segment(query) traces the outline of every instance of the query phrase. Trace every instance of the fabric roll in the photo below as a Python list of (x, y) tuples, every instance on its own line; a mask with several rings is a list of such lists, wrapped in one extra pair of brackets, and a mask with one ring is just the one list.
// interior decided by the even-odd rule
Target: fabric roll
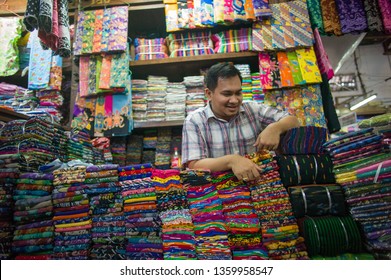
[(283, 155), (276, 156), (276, 159), (280, 168), (278, 171), (281, 177), (282, 182), (285, 187), (288, 187), (294, 185), (323, 184), (330, 184), (335, 183), (335, 179), (333, 173), (333, 167), (331, 159), (328, 154), (322, 155), (291, 155), (287, 156)]
[(344, 216), (348, 214), (344, 194), (341, 187), (338, 185), (308, 185), (304, 186), (292, 186), (288, 187), (288, 191), (292, 205), (292, 208), (296, 218), (301, 218), (307, 215), (312, 217), (315, 216), (322, 216), (327, 215)]

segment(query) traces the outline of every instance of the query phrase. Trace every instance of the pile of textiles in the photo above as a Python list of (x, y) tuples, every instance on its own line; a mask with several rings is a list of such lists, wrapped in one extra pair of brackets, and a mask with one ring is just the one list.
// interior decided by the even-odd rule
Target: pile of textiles
[(16, 181), (19, 175), (18, 162), (18, 155), (17, 157), (5, 155), (0, 155), (0, 233), (0, 242), (2, 245), (0, 248), (0, 259), (2, 260), (9, 259), (11, 255), (11, 247), (14, 229), (13, 224), (13, 214), (12, 210), (14, 206), (14, 202), (12, 196), (13, 191), (16, 185)]
[(72, 133), (68, 140), (68, 144), (67, 151), (68, 159), (69, 161), (74, 160), (78, 160), (76, 159), (82, 160), (88, 163), (94, 163), (94, 154), (92, 150), (92, 143), (91, 143), (89, 134), (84, 131), (80, 131), (76, 133)]
[(166, 106), (166, 121), (175, 120), (184, 120), (186, 113), (186, 85), (182, 82), (175, 83), (170, 81), (167, 85)]
[(385, 153), (382, 149), (382, 136), (374, 134), (373, 128), (367, 128), (355, 132), (351, 132), (329, 141), (324, 144), (324, 148), (331, 154), (334, 163), (334, 173), (337, 183), (342, 186), (349, 210), (353, 218), (359, 225), (363, 234), (365, 246), (370, 253), (374, 254), (377, 259), (391, 259), (391, 250), (389, 239), (391, 235), (389, 218), (391, 206), (390, 202), (391, 192), (391, 154)]
[(293, 128), (287, 131), (283, 136), (281, 140), (281, 150), (282, 154), (286, 155), (303, 154), (322, 154), (323, 145), (327, 139), (327, 129), (322, 127), (308, 126), (300, 126), (302, 127)]
[(357, 124), (360, 129), (370, 128), (373, 128), (373, 131), (379, 135), (382, 135), (382, 140), (384, 151), (389, 152), (391, 151), (391, 113), (387, 113), (389, 114), (384, 114), (372, 117), (368, 119), (363, 120)]
[(312, 46), (314, 42), (314, 37), (311, 29), (309, 16), (305, 0), (297, 0), (295, 1), (284, 1), (284, 3), (279, 3), (270, 5), (271, 11), (271, 15), (270, 20), (266, 20), (261, 22), (257, 22), (253, 24), (253, 33), (252, 31), (254, 51), (267, 51), (283, 49), (288, 49), (298, 47), (305, 47)]
[(1, 155), (20, 155), (18, 168), (19, 167), (21, 171), (32, 172), (37, 171), (39, 166), (47, 163), (53, 160), (56, 156), (54, 153), (54, 148), (53, 144), (54, 132), (53, 124), (49, 123), (41, 118), (33, 117), (27, 120), (17, 120), (9, 122), (1, 129), (1, 146), (0, 151)]
[(139, 79), (132, 79), (132, 88), (131, 86), (132, 94), (132, 102), (133, 118), (134, 122), (142, 122), (147, 121), (147, 117), (148, 89), (148, 82), (147, 80)]
[(104, 164), (102, 165), (96, 165), (88, 166), (86, 170), (86, 178), (83, 185), (87, 187), (86, 189), (89, 199), (90, 212), (92, 221), (91, 236), (92, 244), (89, 255), (90, 259), (107, 260), (114, 260), (125, 259), (125, 224), (123, 214), (123, 202), (120, 185), (118, 181), (118, 164)]
[(259, 219), (254, 207), (249, 187), (247, 186), (245, 182), (237, 180), (234, 174), (230, 172), (212, 173), (212, 183), (216, 189), (222, 205), (222, 211), (224, 216), (228, 237), (228, 242), (232, 253), (233, 259), (250, 259), (259, 260), (268, 258), (267, 249), (263, 246), (262, 241), (260, 223)]
[(252, 28), (242, 28), (240, 29), (232, 29), (220, 32), (212, 35), (212, 40), (214, 44), (214, 53), (229, 53), (247, 51), (251, 51), (253, 46), (252, 39)]
[(142, 154), (143, 146), (143, 136), (132, 133), (128, 138), (126, 149), (126, 165), (130, 165), (139, 164), (141, 163)]
[(252, 72), (251, 75), (251, 79), (252, 95), (253, 101), (260, 102), (261, 104), (264, 100), (264, 95), (262, 89), (260, 78), (260, 73), (258, 72)]
[(162, 224), (162, 235), (164, 260), (197, 259), (196, 248), (196, 243), (193, 223), (187, 200), (186, 190), (180, 180), (180, 171), (171, 169), (163, 170), (154, 169), (152, 175), (152, 180), (156, 191), (157, 207)]
[(186, 101), (186, 116), (197, 109), (205, 106), (206, 102), (204, 91), (203, 89), (204, 85), (204, 77), (202, 76), (185, 76), (183, 81), (186, 87), (186, 94), (187, 92)]
[(198, 31), (200, 32), (184, 33), (170, 33), (166, 38), (167, 45), (169, 50), (170, 57), (179, 57), (196, 56), (201, 55), (214, 54), (214, 48), (212, 40), (212, 35), (210, 31)]
[(156, 146), (155, 161), (154, 161), (156, 169), (168, 169), (170, 168), (171, 156), (171, 136), (172, 138), (171, 128), (159, 127), (157, 133), (157, 141)]
[(234, 66), (240, 71), (242, 78), (242, 85), (243, 101), (246, 101), (253, 100), (252, 81), (250, 65), (248, 64), (235, 64)]
[(232, 259), (231, 250), (228, 241), (228, 234), (223, 209), (222, 201), (218, 195), (216, 187), (211, 181), (210, 173), (205, 171), (189, 170), (181, 171), (181, 180), (184, 186), (187, 190), (187, 199), (189, 203), (190, 214), (191, 214), (194, 225), (194, 229), (196, 244), (197, 259), (202, 260), (227, 260)]
[(262, 168), (260, 179), (249, 184), (249, 187), (255, 211), (258, 215), (261, 227), (262, 237), (262, 241), (267, 250), (269, 259), (308, 259), (308, 255), (303, 237), (299, 236), (299, 230), (296, 218), (294, 217), (292, 208), (288, 194), (282, 183), (278, 170), (279, 168), (276, 161), (268, 151), (258, 153), (247, 156)]
[[(126, 231), (126, 258), (132, 260), (163, 260), (163, 245), (161, 235), (161, 220), (158, 214), (156, 198), (156, 192), (151, 179), (152, 164), (144, 164), (142, 165), (131, 165), (118, 168), (120, 171), (119, 176), (124, 206), (123, 205)], [(125, 171), (132, 171), (131, 175), (126, 175)], [(122, 180), (123, 174), (127, 180)]]
[(115, 164), (117, 164), (120, 166), (124, 166), (126, 163), (126, 138), (124, 137), (112, 137), (111, 140), (110, 149), (111, 147), (111, 152), (113, 160), (111, 161)]
[(135, 52), (135, 59), (133, 60), (148, 60), (166, 58), (168, 57), (167, 51), (168, 53), (167, 47), (166, 47), (164, 38), (146, 39), (148, 38), (135, 38), (134, 40)]
[(18, 105), (14, 103), (14, 99), (18, 94), (23, 93), (28, 90), (25, 88), (11, 84), (6, 83), (4, 82), (0, 82), (0, 105), (5, 106), (8, 108), (16, 110), (18, 108), (14, 108), (15, 105)]
[(80, 10), (77, 18), (78, 20), (76, 32), (76, 38), (74, 46), (74, 54), (76, 55), (98, 53), (104, 52), (125, 51), (127, 46), (128, 28), (128, 6), (119, 6), (115, 7), (111, 7), (103, 9), (93, 10)]
[(89, 256), (89, 251), (91, 244), (91, 233), (92, 221), (89, 212), (89, 200), (86, 191), (87, 186), (83, 185), (86, 174), (86, 166), (74, 166), (56, 169), (58, 170), (53, 171), (54, 181), (53, 183), (54, 187), (52, 198), (54, 209), (53, 221), (55, 230), (54, 249), (53, 258), (64, 260), (87, 260)]
[(164, 121), (166, 116), (166, 100), (167, 90), (168, 78), (163, 76), (158, 76), (148, 75), (147, 96), (147, 121)]
[(15, 224), (15, 228), (12, 245), (12, 251), (16, 259), (32, 259), (36, 258), (43, 259), (50, 259), (53, 252), (54, 230), (52, 219), (53, 213), (53, 205), (51, 196), (53, 188), (53, 175), (49, 174), (35, 173), (20, 173), (16, 186), (13, 193), (14, 205), (13, 219)]
[(155, 159), (156, 148), (157, 140), (157, 130), (153, 128), (151, 129), (147, 129), (142, 132), (144, 133), (143, 144), (142, 161), (140, 162), (147, 163), (154, 163)]

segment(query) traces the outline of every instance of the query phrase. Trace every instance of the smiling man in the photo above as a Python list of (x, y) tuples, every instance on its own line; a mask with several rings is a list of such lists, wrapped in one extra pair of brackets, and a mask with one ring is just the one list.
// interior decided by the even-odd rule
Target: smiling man
[(239, 180), (254, 180), (260, 177), (258, 165), (243, 156), (263, 149), (274, 150), (278, 148), (281, 134), (292, 128), (300, 126), (297, 118), (286, 112), (255, 102), (243, 102), (242, 85), (242, 78), (238, 69), (231, 63), (218, 63), (209, 69), (205, 78), (205, 93), (208, 99), (208, 105), (199, 109), (188, 115), (184, 123), (182, 139), (182, 162), (184, 166), (193, 169), (207, 169), (213, 172), (231, 170)]

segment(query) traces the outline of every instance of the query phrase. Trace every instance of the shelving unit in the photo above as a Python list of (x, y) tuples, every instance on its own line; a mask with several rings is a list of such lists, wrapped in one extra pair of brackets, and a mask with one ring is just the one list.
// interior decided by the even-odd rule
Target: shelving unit
[(24, 114), (18, 113), (14, 111), (9, 110), (1, 108), (0, 109), (0, 121), (8, 122), (14, 120), (26, 120), (30, 117)]

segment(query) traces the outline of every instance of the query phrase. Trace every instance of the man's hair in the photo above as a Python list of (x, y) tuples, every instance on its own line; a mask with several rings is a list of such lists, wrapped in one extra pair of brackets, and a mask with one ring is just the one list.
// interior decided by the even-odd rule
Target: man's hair
[(240, 72), (232, 63), (226, 62), (222, 62), (212, 66), (207, 72), (206, 76), (205, 77), (205, 84), (208, 89), (212, 91), (216, 89), (218, 83), (218, 79), (221, 78), (229, 78), (237, 76), (239, 77), (241, 82), (242, 82), (242, 77)]

